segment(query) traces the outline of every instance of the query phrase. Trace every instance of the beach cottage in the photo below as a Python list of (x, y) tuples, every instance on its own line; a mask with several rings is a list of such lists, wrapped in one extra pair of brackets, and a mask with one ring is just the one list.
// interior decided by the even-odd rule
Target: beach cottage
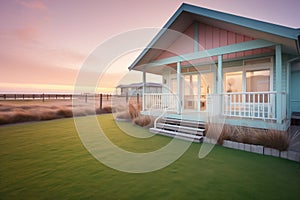
[[(164, 122), (168, 120), (175, 123), (164, 124), (160, 120), (160, 125), (154, 124), (158, 132), (161, 126), (170, 128), (162, 132), (168, 133), (175, 127), (179, 127), (182, 122), (193, 124), (208, 121), (208, 115), (223, 116), (227, 124), (268, 129), (286, 130), (290, 125), (292, 116), (296, 116), (300, 109), (300, 29), (295, 29), (212, 10), (187, 4), (183, 4), (169, 20), (163, 28), (132, 64), (128, 69), (143, 71), (143, 81), (146, 82), (147, 73), (162, 75), (163, 93), (143, 93), (143, 114), (160, 115), (158, 111), (163, 114)], [(193, 126), (181, 129), (193, 130)]]
[(137, 94), (141, 95), (143, 92), (144, 91), (143, 89), (144, 85), (146, 89), (145, 92), (146, 93), (161, 93), (162, 91), (162, 84), (158, 83), (150, 82), (145, 83), (145, 84), (142, 82), (138, 83), (126, 84), (121, 84), (116, 86), (116, 95), (119, 96), (136, 96)]

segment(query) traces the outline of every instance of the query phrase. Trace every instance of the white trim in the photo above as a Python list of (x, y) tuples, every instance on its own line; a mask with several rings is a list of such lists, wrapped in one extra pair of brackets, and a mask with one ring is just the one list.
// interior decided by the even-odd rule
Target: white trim
[(142, 104), (142, 111), (146, 110), (145, 109), (145, 100), (144, 102), (145, 97), (146, 87), (145, 88), (146, 80), (146, 73), (147, 72), (143, 71), (143, 87), (142, 91), (143, 89), (142, 94), (142, 99), (143, 97)]
[[(179, 98), (178, 97), (177, 108), (177, 114), (181, 114), (182, 110), (182, 97), (183, 93), (182, 88), (181, 73), (181, 63), (179, 62), (177, 62), (177, 95)], [(184, 81), (183, 82), (184, 84)]]
[(195, 67), (196, 70), (195, 71), (180, 73), (183, 75), (192, 75), (196, 74), (205, 73), (214, 72), (216, 69), (216, 65), (214, 64), (211, 64), (207, 65), (201, 66), (201, 68), (198, 66)]
[(201, 78), (199, 73), (197, 76), (197, 86), (198, 88), (197, 93), (198, 91), (197, 98), (197, 111), (200, 112), (201, 110)]
[(224, 73), (230, 72), (243, 71), (243, 66), (237, 66), (233, 67), (223, 67), (223, 75), (224, 77)]
[(156, 60), (147, 64), (145, 64), (145, 66), (150, 67), (154, 67), (159, 65), (163, 65), (180, 62), (195, 60), (203, 58), (207, 58), (209, 57), (227, 54), (234, 53), (236, 53), (249, 50), (257, 49), (267, 47), (275, 46), (277, 44), (272, 42), (260, 39), (256, 39), (258, 40), (253, 40), (239, 43), (233, 44), (227, 46), (223, 46), (207, 50), (185, 54), (184, 55), (176, 56), (165, 58), (158, 60)]

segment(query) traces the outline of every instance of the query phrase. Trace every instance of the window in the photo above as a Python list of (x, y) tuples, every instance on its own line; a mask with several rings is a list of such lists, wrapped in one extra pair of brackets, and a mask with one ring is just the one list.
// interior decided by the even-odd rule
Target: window
[(201, 76), (201, 95), (213, 94), (214, 93), (213, 89), (214, 91), (214, 74), (210, 72), (211, 73), (203, 73), (199, 76)]
[(197, 93), (197, 81), (198, 75), (196, 74), (192, 75), (185, 75), (184, 80), (185, 78), (185, 91), (184, 89), (185, 95), (190, 95), (192, 96), (197, 95), (198, 91)]
[(184, 78), (184, 108), (189, 109), (197, 109), (198, 88), (197, 86), (198, 80), (198, 74), (195, 74), (191, 75), (185, 75)]
[(235, 72), (228, 72), (224, 74), (224, 78), (225, 82), (224, 84), (225, 90), (227, 93), (232, 92), (242, 92), (243, 81), (242, 78), (243, 71), (237, 71)]
[(247, 71), (246, 74), (246, 92), (261, 92), (270, 91), (270, 70), (261, 70), (259, 71)]
[(229, 67), (224, 69), (224, 74), (223, 78), (224, 84), (224, 93), (235, 92), (266, 92), (272, 90), (272, 58), (262, 58), (260, 59), (256, 59), (248, 60), (244, 61), (243, 66), (237, 67)]
[(177, 79), (176, 78), (172, 78), (171, 81), (170, 85), (170, 89), (173, 94), (177, 94)]

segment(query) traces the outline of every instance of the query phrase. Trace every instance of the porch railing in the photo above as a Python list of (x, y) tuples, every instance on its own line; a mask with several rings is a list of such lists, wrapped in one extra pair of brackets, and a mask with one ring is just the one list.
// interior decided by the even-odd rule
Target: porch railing
[(282, 94), (281, 92), (282, 104), (282, 113), (281, 120), (283, 120), (287, 118), (287, 104), (286, 100), (287, 96), (286, 98), (286, 94), (284, 91)]
[(177, 95), (172, 93), (145, 93), (144, 96), (144, 108), (142, 108), (146, 111), (147, 110), (163, 110), (167, 109), (169, 111), (177, 111), (178, 99)]
[(223, 113), (225, 116), (236, 117), (240, 117), (256, 119), (268, 119), (275, 120), (276, 118), (275, 107), (276, 95), (278, 98), (282, 98), (282, 108), (284, 112), (282, 112), (282, 119), (284, 119), (286, 115), (285, 114), (286, 98), (285, 93), (279, 93), (272, 91), (266, 92), (243, 92), (223, 93)]
[[(218, 94), (213, 94), (207, 95), (206, 102), (206, 111), (209, 112), (221, 113), (226, 116), (233, 117), (249, 118), (254, 119), (273, 120), (277, 120), (276, 111), (276, 101), (277, 97), (281, 99), (282, 106), (281, 107), (282, 112), (281, 117), (282, 120), (286, 119), (286, 94), (283, 92), (268, 91), (266, 92), (237, 92)], [(168, 93), (144, 93), (144, 111), (155, 110), (160, 110), (177, 111), (178, 102), (178, 98), (176, 94)], [(214, 96), (220, 97), (222, 98), (211, 98)], [(221, 105), (220, 100), (222, 103)]]

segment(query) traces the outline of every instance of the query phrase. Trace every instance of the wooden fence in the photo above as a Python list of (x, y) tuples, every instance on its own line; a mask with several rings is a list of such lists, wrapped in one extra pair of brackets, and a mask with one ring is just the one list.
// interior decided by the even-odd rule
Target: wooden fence
[(135, 96), (122, 96), (107, 94), (54, 94), (49, 94), (45, 93), (39, 94), (38, 93), (32, 94), (22, 94), (18, 93), (20, 94), (0, 94), (0, 101), (41, 101), (43, 102), (53, 100), (68, 100), (79, 99), (87, 103), (92, 100), (96, 102), (99, 102), (100, 106), (100, 110), (101, 110), (103, 105), (108, 102), (110, 101), (114, 101), (114, 103), (127, 103), (140, 104), (141, 102), (140, 95), (138, 94)]
[(42, 100), (44, 101), (48, 99), (48, 100), (53, 99), (73, 99), (74, 95), (72, 94), (46, 94), (42, 93), (44, 94), (0, 94), (0, 100)]

